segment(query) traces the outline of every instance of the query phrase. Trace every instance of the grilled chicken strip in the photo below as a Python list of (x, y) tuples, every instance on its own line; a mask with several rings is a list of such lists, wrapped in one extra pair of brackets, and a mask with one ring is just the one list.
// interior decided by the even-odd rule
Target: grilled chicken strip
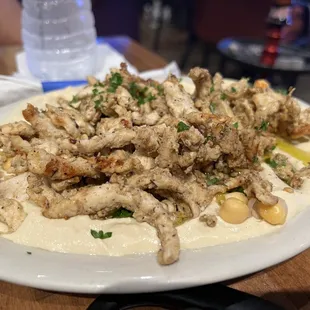
[(79, 152), (83, 154), (88, 154), (92, 155), (93, 154), (101, 151), (105, 148), (110, 148), (114, 149), (117, 148), (121, 148), (127, 145), (131, 144), (132, 140), (135, 138), (136, 134), (134, 130), (128, 129), (122, 129), (114, 133), (107, 133), (100, 136), (95, 136), (88, 140), (79, 140), (76, 145)]
[(163, 84), (164, 92), (168, 108), (169, 108), (170, 112), (174, 117), (181, 118), (185, 115), (192, 112), (198, 111), (194, 106), (193, 102), (189, 94), (185, 90), (179, 83), (175, 76), (170, 76)]
[(133, 156), (129, 153), (122, 150), (116, 150), (116, 151), (109, 155), (110, 156), (105, 156), (97, 157), (96, 160), (96, 169), (105, 174), (110, 175), (114, 173), (123, 174), (121, 173), (126, 173), (132, 171), (139, 171), (143, 170), (143, 167), (138, 158)]
[(242, 186), (246, 194), (250, 197), (254, 195), (257, 199), (263, 203), (263, 204), (273, 206), (278, 202), (278, 198), (271, 193), (272, 189), (272, 184), (268, 181), (261, 178), (258, 172), (254, 171), (250, 171), (246, 170), (238, 176), (229, 180), (225, 184), (228, 190), (229, 190)]
[(58, 156), (53, 155), (48, 153), (43, 150), (36, 149), (28, 153), (27, 157), (28, 163), (29, 171), (38, 175), (46, 176), (54, 180), (65, 180), (70, 179), (77, 176), (85, 176), (94, 178), (98, 178), (100, 174), (96, 169), (94, 164), (89, 160), (79, 157), (75, 157), (65, 158)]
[(67, 138), (68, 136), (67, 132), (64, 130), (57, 128), (47, 116), (43, 113), (39, 112), (39, 110), (32, 105), (28, 104), (26, 109), (22, 112), (25, 119), (26, 120), (31, 124), (34, 130), (38, 133), (39, 137), (44, 138), (50, 137), (57, 138)]
[(24, 138), (30, 138), (34, 136), (35, 134), (35, 132), (33, 128), (27, 123), (23, 121), (19, 121), (19, 122), (10, 123), (0, 126), (0, 133), (4, 134), (5, 135), (16, 135), (20, 136)]
[[(38, 181), (30, 181), (28, 190), (30, 198), (35, 200), (43, 208), (42, 213), (46, 217), (55, 219), (64, 218), (69, 218), (78, 215), (92, 215), (103, 210), (107, 215), (116, 209), (121, 207), (125, 207), (134, 213), (133, 216), (139, 222), (146, 222), (155, 228), (161, 243), (161, 248), (158, 253), (158, 260), (160, 264), (167, 265), (173, 263), (179, 259), (180, 244), (176, 229), (173, 224), (173, 222), (165, 210), (163, 205), (155, 198), (151, 195), (139, 189), (126, 186), (122, 188), (117, 184), (105, 184), (98, 186), (83, 187), (67, 198), (51, 192), (52, 190), (41, 181), (40, 186)], [(37, 194), (38, 186), (41, 193)], [(48, 194), (44, 197), (44, 193)], [(37, 199), (38, 196), (42, 198)]]
[(196, 182), (185, 182), (171, 174), (168, 169), (155, 168), (155, 169), (131, 176), (125, 180), (125, 184), (133, 187), (137, 187), (143, 189), (155, 189), (156, 191), (160, 191), (161, 195), (169, 197), (173, 197), (186, 203), (190, 208), (193, 218), (198, 217), (201, 211), (203, 211), (211, 202), (215, 194), (222, 192), (225, 192), (225, 187), (218, 187), (216, 192), (210, 190), (205, 186)]
[(72, 107), (62, 100), (58, 102), (63, 111), (69, 115), (71, 119), (73, 119), (81, 134), (87, 134), (85, 135), (90, 136), (94, 135), (95, 131), (94, 127), (87, 121), (80, 111)]
[(27, 215), (24, 210), (22, 206), (17, 200), (1, 198), (0, 201), (0, 222), (5, 223), (3, 224), (7, 225), (8, 229), (6, 233), (11, 233), (17, 230), (23, 222), (25, 219)]

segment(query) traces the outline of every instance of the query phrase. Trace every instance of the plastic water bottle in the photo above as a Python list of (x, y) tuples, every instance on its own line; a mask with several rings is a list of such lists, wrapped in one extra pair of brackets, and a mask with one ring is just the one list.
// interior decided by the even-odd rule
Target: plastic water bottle
[(94, 26), (94, 18), (91, 9), (91, 0), (23, 0), (22, 29), (22, 34), (28, 67), (33, 75), (42, 80), (65, 80), (84, 79), (87, 75), (95, 74), (96, 60), (96, 32)]

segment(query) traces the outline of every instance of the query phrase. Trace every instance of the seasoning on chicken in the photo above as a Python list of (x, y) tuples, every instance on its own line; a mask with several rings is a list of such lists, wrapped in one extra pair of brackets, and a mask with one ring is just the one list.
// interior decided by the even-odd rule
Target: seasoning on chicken
[[(293, 90), (286, 96), (272, 90), (267, 82), (260, 81), (251, 86), (245, 78), (227, 85), (219, 73), (212, 77), (208, 70), (194, 67), (189, 74), (197, 88), (191, 96), (172, 74), (162, 84), (152, 80), (144, 80), (129, 73), (125, 64), (118, 69), (112, 69), (103, 82), (89, 76), (89, 84), (81, 90), (69, 101), (59, 97), (57, 105), (46, 104), (46, 110), (40, 110), (29, 103), (23, 111), (24, 121), (0, 126), (0, 162), (2, 169), (0, 187), (0, 221), (7, 224), (9, 233), (17, 229), (26, 216), (19, 202), (29, 199), (41, 208), (43, 216), (52, 219), (66, 219), (80, 215), (87, 215), (92, 219), (104, 220), (111, 218), (113, 213), (121, 208), (127, 208), (138, 222), (145, 222), (155, 228), (161, 245), (158, 255), (158, 262), (163, 265), (175, 263), (179, 259), (180, 244), (176, 226), (197, 217), (211, 227), (216, 225), (218, 218), (205, 212), (217, 193), (223, 194), (241, 187), (248, 198), (255, 198), (267, 207), (276, 205), (279, 199), (272, 194), (272, 185), (260, 175), (265, 160), (280, 178), (296, 189), (302, 185), (304, 178), (310, 177), (309, 167), (296, 170), (283, 154), (275, 154), (276, 135), (294, 138), (310, 135), (310, 109), (302, 111), (292, 95)], [(28, 183), (27, 192), (20, 182)]]

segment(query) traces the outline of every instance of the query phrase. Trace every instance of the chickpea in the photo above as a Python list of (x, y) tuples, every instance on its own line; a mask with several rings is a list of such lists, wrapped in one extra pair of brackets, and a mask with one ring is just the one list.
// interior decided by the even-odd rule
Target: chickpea
[(258, 88), (265, 89), (269, 88), (270, 86), (269, 82), (263, 79), (259, 79), (254, 82), (254, 87)]
[(226, 199), (235, 198), (245, 203), (246, 204), (248, 204), (248, 199), (245, 194), (244, 194), (240, 192), (231, 192), (233, 193), (229, 193), (225, 194), (225, 197)]
[(219, 211), (219, 215), (225, 222), (233, 224), (240, 224), (244, 222), (250, 215), (250, 211), (248, 205), (242, 201), (238, 199), (234, 198), (230, 198), (226, 200), (225, 200), (221, 207)]
[(287, 208), (285, 203), (283, 200), (279, 200), (279, 201), (276, 205), (272, 206), (267, 206), (260, 202), (256, 202), (254, 206), (255, 210), (256, 210), (260, 217), (270, 224), (275, 225), (281, 225), (285, 223), (287, 215)]

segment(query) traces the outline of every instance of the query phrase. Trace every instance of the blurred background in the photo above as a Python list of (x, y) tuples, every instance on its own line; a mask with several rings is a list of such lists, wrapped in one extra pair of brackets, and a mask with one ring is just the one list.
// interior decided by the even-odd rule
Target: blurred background
[[(283, 88), (293, 86), (297, 88), (296, 95), (310, 102), (310, 91), (308, 86), (310, 82), (309, 15), (309, 1), (287, 0), (215, 0), (131, 0), (127, 1), (117, 0), (110, 1), (104, 0), (92, 0), (92, 9), (95, 19), (96, 32), (98, 36), (126, 35), (136, 40), (147, 48), (154, 51), (169, 61), (175, 60), (185, 74), (193, 66), (207, 67), (213, 73), (220, 71), (225, 77), (238, 78), (245, 76), (251, 79), (260, 78), (268, 78), (274, 87)], [(21, 8), (21, 0), (0, 0), (0, 44), (21, 44), (20, 28)]]

